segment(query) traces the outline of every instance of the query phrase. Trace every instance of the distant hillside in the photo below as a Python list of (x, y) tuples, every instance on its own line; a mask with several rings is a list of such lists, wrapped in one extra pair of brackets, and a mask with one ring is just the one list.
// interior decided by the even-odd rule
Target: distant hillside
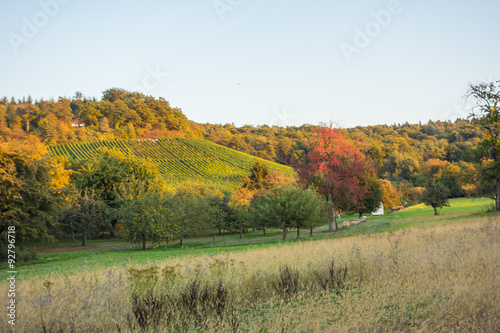
[(241, 183), (242, 178), (249, 173), (252, 166), (256, 160), (262, 161), (268, 165), (270, 171), (276, 171), (287, 174), (293, 174), (293, 169), (289, 167), (255, 157), (205, 140), (181, 138), (166, 138), (155, 141), (145, 140), (120, 140), (98, 141), (88, 143), (70, 144), (50, 146), (49, 151), (56, 156), (63, 156), (70, 160), (79, 160), (88, 158), (100, 148), (105, 147), (118, 150), (124, 153), (147, 159), (156, 164), (161, 174), (173, 185), (179, 184), (188, 181), (199, 181), (210, 187), (225, 191), (235, 190)]

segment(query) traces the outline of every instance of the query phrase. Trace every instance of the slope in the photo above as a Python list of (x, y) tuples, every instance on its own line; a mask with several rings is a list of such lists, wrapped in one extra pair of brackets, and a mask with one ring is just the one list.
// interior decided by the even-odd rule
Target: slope
[(49, 151), (55, 156), (64, 157), (70, 160), (80, 160), (88, 158), (97, 152), (99, 148), (105, 147), (118, 150), (126, 154), (149, 160), (156, 165), (159, 171), (172, 186), (192, 181), (201, 182), (210, 187), (225, 191), (232, 191), (240, 185), (243, 177), (250, 172), (252, 166), (257, 159), (268, 165), (269, 170), (287, 174), (293, 174), (292, 168), (249, 155), (205, 140), (186, 138), (163, 138), (156, 141), (148, 140), (115, 140), (50, 146)]

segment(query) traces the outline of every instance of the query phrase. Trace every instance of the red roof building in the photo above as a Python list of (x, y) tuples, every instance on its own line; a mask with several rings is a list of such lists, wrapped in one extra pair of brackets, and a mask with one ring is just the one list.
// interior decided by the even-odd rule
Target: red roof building
[(85, 125), (85, 123), (79, 118), (76, 119), (71, 122), (71, 126), (74, 127), (81, 128), (79, 127), (84, 127)]

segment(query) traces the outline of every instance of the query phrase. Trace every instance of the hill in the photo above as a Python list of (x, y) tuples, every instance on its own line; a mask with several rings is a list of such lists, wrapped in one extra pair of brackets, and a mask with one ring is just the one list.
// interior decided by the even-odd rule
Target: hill
[(292, 175), (294, 170), (289, 167), (249, 155), (205, 140), (185, 138), (164, 138), (156, 140), (104, 140), (86, 143), (69, 144), (50, 146), (49, 151), (55, 156), (64, 157), (70, 160), (80, 160), (88, 158), (97, 152), (99, 148), (105, 147), (118, 150), (126, 154), (149, 160), (155, 164), (160, 172), (170, 184), (174, 185), (192, 181), (202, 182), (208, 186), (223, 191), (230, 191), (236, 189), (241, 183), (242, 178), (249, 172), (256, 160), (260, 160), (268, 166), (269, 170)]

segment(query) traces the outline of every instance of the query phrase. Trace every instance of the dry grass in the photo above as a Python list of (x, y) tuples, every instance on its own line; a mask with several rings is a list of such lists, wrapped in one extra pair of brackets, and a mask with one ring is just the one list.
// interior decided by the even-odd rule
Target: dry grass
[[(199, 329), (210, 332), (230, 331), (247, 332), (362, 332), (500, 332), (500, 282), (497, 276), (500, 271), (500, 221), (496, 219), (473, 219), (458, 223), (409, 229), (402, 231), (286, 245), (225, 255), (185, 258), (162, 263), (153, 278), (130, 278), (126, 268), (118, 265), (110, 270), (92, 271), (84, 270), (78, 275), (52, 275), (51, 301), (42, 281), (31, 279), (18, 282), (17, 332), (115, 332), (142, 331), (132, 311), (132, 294), (145, 297), (148, 293), (161, 300), (161, 312), (144, 331), (193, 331)], [(193, 306), (187, 307), (182, 300), (194, 295), (188, 293), (195, 280), (208, 296), (195, 295), (196, 300)], [(214, 307), (216, 286), (222, 286), (227, 293), (222, 309)], [(3, 333), (9, 331), (5, 316), (1, 316), (0, 328)], [(0, 297), (5, 305), (7, 294), (3, 293)], [(326, 284), (328, 277), (336, 281)]]

